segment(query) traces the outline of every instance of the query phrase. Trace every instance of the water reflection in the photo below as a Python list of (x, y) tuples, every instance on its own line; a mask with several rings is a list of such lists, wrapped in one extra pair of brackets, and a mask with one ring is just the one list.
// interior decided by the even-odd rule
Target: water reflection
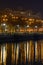
[(39, 40), (41, 41), (29, 41), (25, 42), (27, 41), (21, 43), (21, 41), (19, 45), (19, 43), (11, 43), (13, 44), (8, 43), (1, 45), (0, 46), (0, 65), (2, 64), (3, 65), (9, 65), (10, 62), (10, 65), (14, 65), (15, 63), (15, 65), (24, 63), (23, 64), (25, 65), (27, 62), (31, 64), (31, 63), (36, 62), (40, 62), (40, 60), (43, 64), (43, 40)]

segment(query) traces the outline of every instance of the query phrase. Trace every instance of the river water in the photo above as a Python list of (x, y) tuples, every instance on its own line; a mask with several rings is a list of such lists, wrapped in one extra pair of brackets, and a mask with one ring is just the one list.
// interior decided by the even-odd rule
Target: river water
[(30, 65), (34, 63), (35, 62), (39, 62), (43, 63), (43, 40), (34, 41), (30, 40), (31, 41), (26, 41), (18, 43), (13, 43), (9, 44), (11, 43), (8, 43), (4, 44), (6, 43), (0, 44), (0, 65), (19, 65), (17, 64), (23, 65), (24, 64), (25, 65), (30, 64)]

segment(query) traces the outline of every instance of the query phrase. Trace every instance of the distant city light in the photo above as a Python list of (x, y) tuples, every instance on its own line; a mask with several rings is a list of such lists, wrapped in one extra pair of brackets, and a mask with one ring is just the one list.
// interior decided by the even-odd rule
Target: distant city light
[(38, 26), (35, 26), (36, 29)]
[(16, 26), (19, 27), (19, 25)]
[(2, 26), (6, 26), (6, 24), (4, 23), (2, 24), (0, 25)]
[(29, 25), (26, 26), (29, 27)]
[[(5, 11), (2, 11), (3, 14), (0, 17), (1, 26), (0, 29), (2, 31), (2, 28), (3, 28), (3, 30), (7, 31), (7, 28), (10, 30), (10, 33), (12, 31), (14, 32), (15, 29), (15, 31), (18, 30), (19, 32), (21, 32), (21, 30), (22, 30), (23, 32), (27, 32), (28, 29), (28, 33), (31, 30), (31, 32), (34, 32), (34, 28), (36, 28), (35, 30), (37, 31), (37, 28), (43, 28), (43, 19), (40, 18), (40, 17), (37, 17), (38, 16), (37, 13), (36, 14), (34, 14), (31, 11), (23, 11), (22, 9), (21, 11), (13, 11), (13, 10), (8, 10), (7, 13), (6, 10)], [(19, 23), (18, 21), (20, 21)], [(6, 23), (8, 24), (6, 25)], [(37, 26), (37, 24), (39, 25)], [(18, 28), (17, 30), (16, 28)], [(40, 26), (39, 23), (40, 23)], [(33, 25), (36, 24), (36, 25)], [(1, 27), (3, 27), (1, 28)], [(12, 27), (10, 28), (10, 27)], [(33, 28), (33, 27), (35, 27)], [(20, 30), (20, 29), (22, 29)], [(39, 31), (39, 29), (38, 30)], [(3, 12), (4, 12), (4, 13)], [(6, 12), (6, 13), (5, 12)], [(20, 19), (20, 20), (19, 20)], [(7, 27), (6, 27), (7, 26)], [(39, 27), (38, 26), (39, 26)], [(23, 30), (24, 30), (24, 31)], [(43, 32), (43, 31), (42, 32)]]

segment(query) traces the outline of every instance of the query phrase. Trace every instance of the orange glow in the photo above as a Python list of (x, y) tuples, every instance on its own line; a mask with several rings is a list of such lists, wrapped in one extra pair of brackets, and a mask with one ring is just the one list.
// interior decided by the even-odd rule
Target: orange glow
[(41, 59), (43, 63), (43, 39), (41, 42)]
[(3, 17), (3, 21), (7, 21), (4, 19)]
[(8, 15), (4, 15), (5, 19), (7, 16)]
[(6, 19), (4, 18), (1, 20), (6, 22), (7, 21), (8, 21), (7, 17)]
[(29, 22), (30, 26), (32, 22)]
[(18, 16), (14, 17), (17, 19), (18, 19)]
[(24, 18), (24, 20), (27, 20), (27, 18)]
[(24, 18), (20, 18), (23, 20), (24, 20)]
[(39, 30), (35, 29), (34, 30), (33, 32), (37, 32)]
[(39, 31), (43, 31), (43, 28), (39, 28)]
[(43, 19), (41, 22), (43, 23)]
[(36, 22), (42, 21), (40, 19), (36, 19)]
[(12, 63), (16, 62), (15, 61), (15, 53), (14, 44), (12, 44)]
[(20, 29), (20, 32), (24, 32), (24, 29)]
[(33, 32), (33, 30), (34, 29), (31, 28), (27, 29), (27, 32)]
[(11, 17), (14, 19), (15, 19), (15, 16)]
[(33, 18), (31, 18), (27, 20), (31, 21), (35, 21), (34, 20)]

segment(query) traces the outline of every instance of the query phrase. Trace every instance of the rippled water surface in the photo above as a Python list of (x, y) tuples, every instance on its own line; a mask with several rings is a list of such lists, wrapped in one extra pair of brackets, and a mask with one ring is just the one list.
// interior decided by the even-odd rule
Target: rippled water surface
[(41, 64), (39, 63), (43, 63), (43, 40), (38, 41), (40, 40), (36, 41), (29, 40), (31, 41), (26, 41), (18, 43), (11, 43), (13, 44), (8, 43), (4, 44), (6, 43), (0, 44), (0, 65), (20, 65), (18, 64), (23, 65), (28, 65), (26, 64), (30, 65), (29, 64), (31, 65), (35, 63), (37, 64), (37, 63)]

